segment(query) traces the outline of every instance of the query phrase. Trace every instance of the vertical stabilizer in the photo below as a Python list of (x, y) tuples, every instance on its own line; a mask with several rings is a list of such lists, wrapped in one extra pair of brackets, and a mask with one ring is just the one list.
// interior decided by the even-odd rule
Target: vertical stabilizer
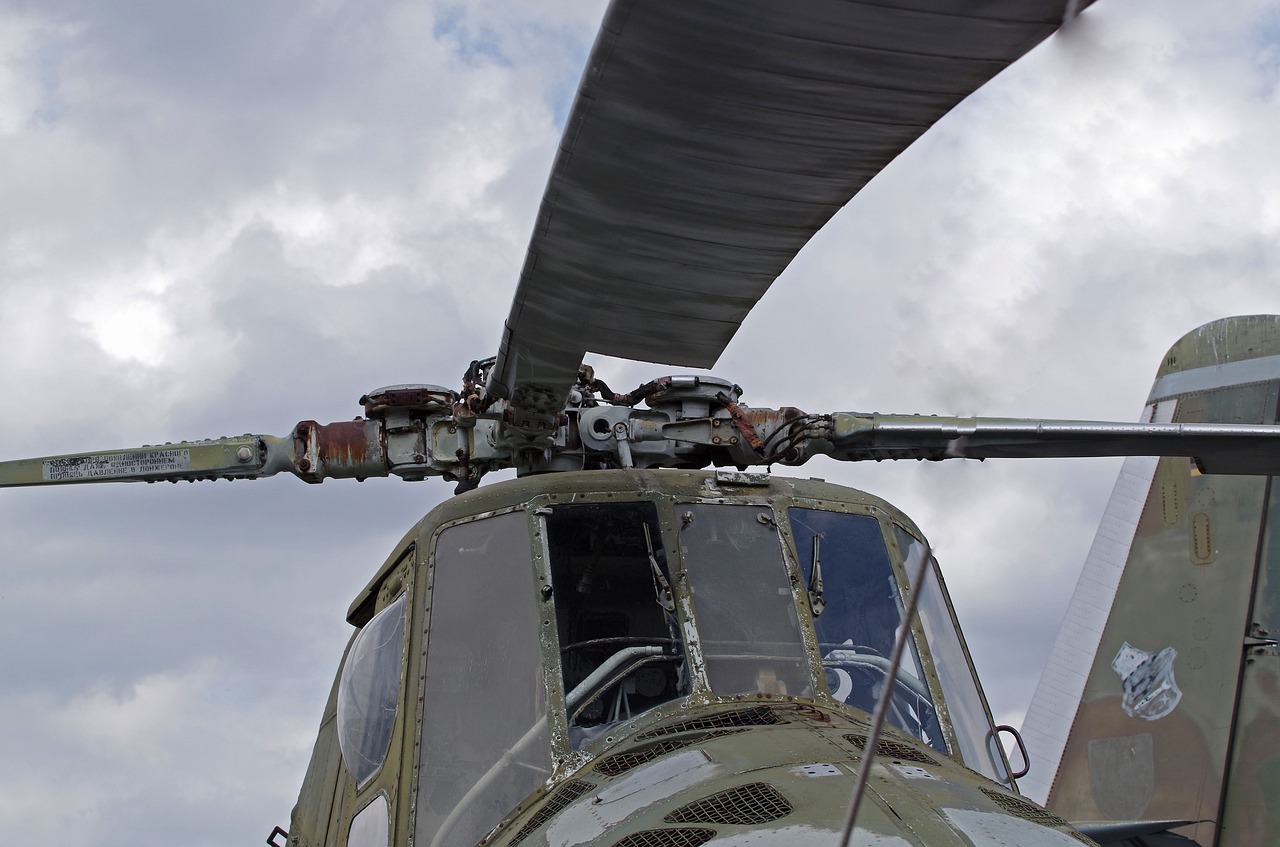
[[(1206, 846), (1280, 844), (1280, 650), (1280, 540), (1276, 536), (1280, 507), (1272, 478), (1201, 474), (1189, 459), (1132, 458), (1125, 463), (1022, 729), (1032, 753), (1032, 771), (1021, 785), (1059, 814), (1074, 821), (1179, 819), (1216, 821), (1181, 831)], [(1183, 337), (1168, 353), (1158, 373), (1143, 417), (1151, 421), (1275, 424), (1280, 396), (1280, 316), (1251, 316), (1218, 320)]]

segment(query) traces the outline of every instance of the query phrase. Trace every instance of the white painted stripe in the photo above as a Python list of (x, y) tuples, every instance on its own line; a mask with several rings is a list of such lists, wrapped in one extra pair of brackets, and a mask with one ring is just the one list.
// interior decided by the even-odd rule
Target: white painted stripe
[[(1031, 771), (1019, 781), (1019, 790), (1042, 804), (1048, 796), (1094, 660), (1158, 464), (1157, 457), (1130, 457), (1125, 461), (1090, 550), (1057, 637), (1023, 723), (1021, 731), (1029, 752)], [(1148, 406), (1143, 420), (1165, 424), (1172, 420), (1176, 401)]]
[(1280, 355), (1273, 355), (1209, 366), (1167, 374), (1156, 381), (1148, 398), (1148, 404), (1191, 392), (1205, 391), (1226, 386), (1232, 386), (1276, 379), (1280, 379)]

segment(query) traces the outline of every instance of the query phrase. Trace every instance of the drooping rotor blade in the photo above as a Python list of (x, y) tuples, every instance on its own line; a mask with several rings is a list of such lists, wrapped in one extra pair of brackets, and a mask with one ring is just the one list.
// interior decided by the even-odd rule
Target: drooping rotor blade
[(812, 235), (864, 185), (956, 104), (1060, 27), (1066, 8), (1083, 8), (1091, 0), (996, 0), (979, 4), (956, 0), (882, 0), (874, 3), (822, 0), (797, 4), (770, 0), (684, 0), (674, 3), (615, 0), (609, 8), (588, 62), (545, 193), (489, 387), (492, 395), (511, 399), (515, 424), (544, 428), (560, 409), (586, 352), (692, 367), (711, 367), (752, 307)]
[(1192, 458), (1202, 473), (1258, 475), (1280, 475), (1280, 426), (1258, 425), (1179, 423), (1128, 423), (990, 418), (959, 418), (910, 415), (838, 413), (831, 416), (829, 435), (819, 437), (820, 442), (829, 439), (831, 456), (844, 460), (893, 459), (1106, 457), (1111, 456), (1178, 456)]
[(308, 482), (320, 482), (327, 478), (362, 478), (388, 475), (389, 469), (381, 421), (360, 420), (323, 425), (310, 421), (299, 423), (289, 437), (251, 435), (0, 462), (0, 487), (119, 482), (191, 481), (223, 479), (256, 479), (287, 471)]
[(93, 452), (0, 462), (0, 487), (104, 482), (255, 478), (274, 474), (292, 467), (287, 440), (268, 436), (247, 436)]
[(518, 457), (504, 447), (502, 416), (490, 415), (480, 419), (468, 414), (463, 422), (454, 415), (460, 397), (450, 390), (430, 385), (399, 385), (375, 389), (361, 398), (366, 417), (326, 424), (310, 420), (299, 422), (286, 437), (247, 434), (242, 436), (0, 462), (0, 488), (57, 484), (255, 479), (288, 472), (311, 484), (326, 480), (396, 476), (413, 481), (439, 476), (459, 483), (459, 491), (472, 489), (486, 472), (512, 467)]
[[(799, 465), (820, 454), (844, 461), (1089, 457), (1160, 456), (1189, 458), (1201, 473), (1244, 475), (1280, 475), (1280, 425), (1273, 425), (1276, 394), (1267, 395), (1272, 416), (1245, 423), (1164, 422), (1157, 420), (1138, 423), (975, 417), (951, 417), (848, 412), (813, 414), (791, 407), (753, 408), (740, 404), (740, 387), (711, 377), (678, 377), (655, 381), (644, 410), (604, 403), (578, 409), (573, 419), (577, 431), (575, 438), (566, 438), (576, 466), (675, 467)], [(1234, 415), (1248, 415), (1244, 407), (1229, 407)], [(1257, 367), (1238, 376), (1257, 376)]]

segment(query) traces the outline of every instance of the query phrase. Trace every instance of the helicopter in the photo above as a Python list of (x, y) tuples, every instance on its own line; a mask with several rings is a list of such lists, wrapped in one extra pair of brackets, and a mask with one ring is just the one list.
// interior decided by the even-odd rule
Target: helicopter
[[(368, 386), (362, 386), (360, 390), (364, 390)], [(320, 495), (315, 495), (318, 496), (331, 496), (326, 494), (322, 494)], [(611, 376), (609, 381), (613, 382), (615, 381)], [(239, 486), (238, 484), (237, 489), (244, 487), (245, 486)], [(637, 380), (634, 382), (638, 383), (642, 380)], [(313, 717), (312, 719), (312, 723), (314, 721)], [(251, 496), (256, 496), (254, 495), (248, 495)], [(834, 407), (837, 408), (841, 408), (839, 407)], [(347, 593), (351, 593), (353, 592), (349, 592)], [(237, 493), (239, 494), (238, 490)], [(461, 369), (460, 367), (459, 370)], [(312, 492), (307, 492), (310, 493)], [(245, 495), (240, 495), (243, 496)]]

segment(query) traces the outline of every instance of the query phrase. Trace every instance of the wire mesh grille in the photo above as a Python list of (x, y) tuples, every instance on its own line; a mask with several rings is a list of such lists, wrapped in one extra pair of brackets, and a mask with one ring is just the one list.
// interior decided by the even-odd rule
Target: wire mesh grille
[(1023, 798), (986, 788), (981, 788), (982, 792), (1005, 811), (1009, 813), (1027, 820), (1047, 826), (1060, 827), (1068, 827), (1069, 823), (1060, 817)]
[(712, 738), (730, 735), (743, 731), (744, 728), (714, 730), (697, 738), (681, 739), (667, 739), (639, 750), (634, 750), (603, 758), (596, 763), (595, 770), (606, 776), (616, 776), (640, 765), (645, 764), (666, 754)]
[[(926, 755), (910, 745), (903, 743), (879, 738), (876, 745), (876, 756), (880, 757), (934, 765), (939, 764), (936, 760)], [(858, 734), (845, 734), (843, 738), (859, 748), (865, 749), (866, 741), (866, 736)]]
[(638, 741), (690, 731), (734, 727), (765, 726), (783, 724), (784, 720), (768, 707), (754, 707), (754, 708), (718, 713), (688, 720), (654, 729), (637, 736)]
[(773, 786), (760, 782), (739, 786), (707, 797), (684, 806), (666, 815), (663, 820), (669, 823), (697, 823), (754, 825), (776, 820), (790, 813), (793, 809), (791, 803)]
[(628, 836), (615, 843), (612, 847), (699, 847), (715, 837), (717, 832), (713, 829), (699, 828), (672, 828), (641, 831)]
[(582, 780), (576, 780), (565, 784), (552, 794), (547, 803), (532, 816), (521, 828), (510, 842), (509, 847), (515, 847), (536, 830), (569, 805), (575, 800), (594, 789), (596, 785), (590, 781)]
[(607, 776), (615, 776), (653, 760), (663, 755), (696, 743), (697, 739), (669, 739), (639, 750), (614, 755), (601, 759), (595, 766), (596, 771)]

